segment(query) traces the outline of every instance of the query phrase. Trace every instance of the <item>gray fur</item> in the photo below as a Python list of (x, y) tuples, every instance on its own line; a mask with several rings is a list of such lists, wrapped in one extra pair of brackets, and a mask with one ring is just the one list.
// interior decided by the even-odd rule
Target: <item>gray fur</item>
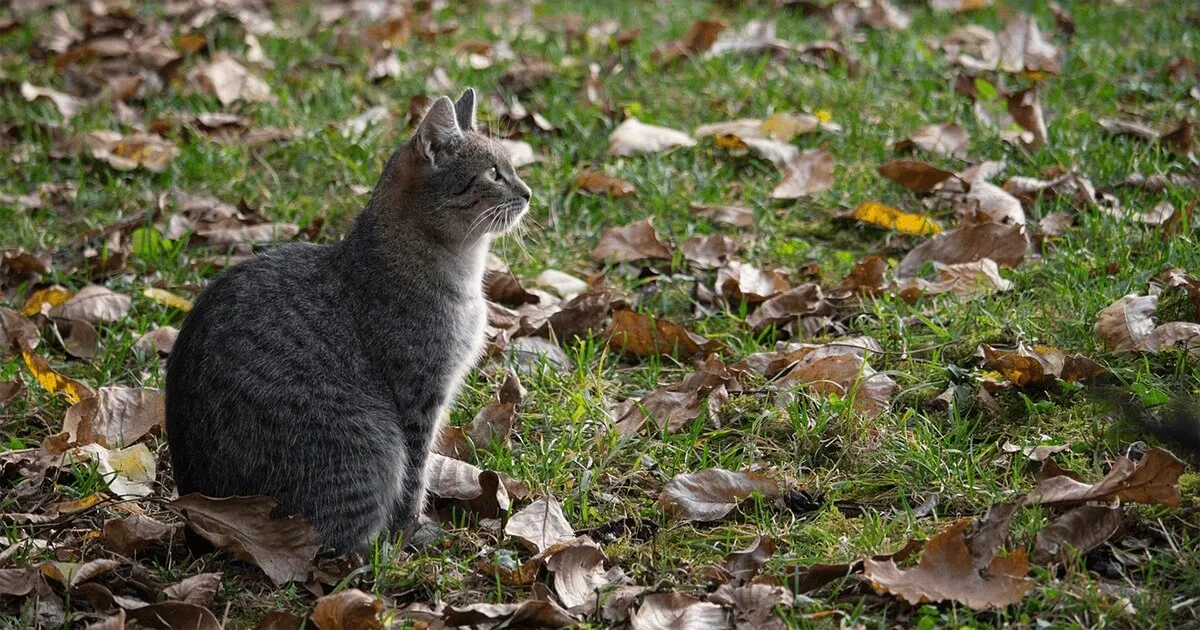
[(211, 496), (266, 495), (280, 502), (282, 511), (303, 515), (314, 525), (323, 544), (338, 552), (361, 551), (378, 532), (406, 527), (424, 506), (425, 464), (444, 409), (451, 403), (463, 378), (481, 354), (486, 316), (481, 280), (491, 235), (511, 228), (528, 207), (531, 191), (514, 172), (501, 146), (473, 130), (474, 91), (466, 91), (456, 107), (444, 96), (435, 102), (410, 139), (393, 152), (372, 195), (348, 236), (336, 245), (287, 244), (227, 270), (209, 285), (185, 320), (170, 358), (166, 382), (167, 434), (179, 494), (197, 492)]

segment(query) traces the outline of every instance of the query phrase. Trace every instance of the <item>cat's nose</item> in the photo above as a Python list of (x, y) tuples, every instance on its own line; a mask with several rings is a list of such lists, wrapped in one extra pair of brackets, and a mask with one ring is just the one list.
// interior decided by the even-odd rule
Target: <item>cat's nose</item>
[(527, 203), (531, 200), (532, 195), (531, 190), (528, 185), (522, 184), (519, 190), (519, 194)]

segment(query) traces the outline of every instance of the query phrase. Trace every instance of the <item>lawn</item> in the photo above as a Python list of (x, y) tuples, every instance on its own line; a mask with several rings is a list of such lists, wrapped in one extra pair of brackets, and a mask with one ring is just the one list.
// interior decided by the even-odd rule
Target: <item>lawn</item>
[[(171, 611), (231, 628), (254, 628), (271, 612), (278, 628), (308, 620), (319, 594), (351, 593), (327, 606), (369, 607), (378, 595), (386, 625), (495, 624), (520, 613), (547, 625), (673, 627), (1151, 627), (1200, 627), (1200, 446), (1145, 427), (1200, 392), (1200, 361), (1191, 327), (1200, 320), (1200, 250), (1193, 213), (1200, 181), (1192, 122), (1200, 113), (1200, 7), (1186, 2), (901, 2), (907, 24), (875, 3), (777, 2), (422, 2), (380, 13), (386, 3), (21, 1), (0, 10), (0, 307), (0, 437), (4, 439), (0, 627), (81, 627), (170, 598), (213, 611)], [(139, 497), (121, 500), (128, 463), (63, 427), (71, 407), (100, 387), (160, 389), (166, 360), (143, 336), (182, 323), (191, 300), (226, 266), (280, 240), (338, 241), (364, 204), (389, 152), (408, 136), (427, 96), (456, 96), (469, 85), (479, 91), (481, 127), (531, 148), (535, 160), (517, 170), (535, 194), (523, 228), (498, 239), (491, 250), (524, 289), (489, 293), (514, 318), (467, 380), (447, 423), (476, 438), (510, 370), (527, 390), (502, 428), (444, 451), (452, 460), (511, 477), (510, 500), (468, 501), (441, 492), (415, 548), (384, 540), (360, 566), (324, 562), (314, 578), (278, 580), (224, 552), (193, 556), (172, 524), (182, 523), (161, 428), (137, 439), (154, 470)], [(531, 505), (591, 539), (550, 550), (515, 533)], [(710, 514), (701, 519), (664, 486), (709, 468), (729, 471), (753, 493), (699, 478)], [(610, 135), (627, 118), (688, 134), (679, 147), (644, 147), (653, 130), (636, 134), (632, 151), (611, 151)], [(1028, 236), (991, 281), (974, 266), (938, 290), (939, 264), (972, 262)], [(955, 122), (970, 140), (967, 147), (895, 147), (920, 128)], [(765, 300), (810, 282), (821, 295), (759, 327)], [(1109, 475), (1117, 489), (1046, 500), (1057, 467), (1090, 485)], [(919, 193), (881, 174), (879, 166), (903, 158), (939, 180)], [(1127, 302), (1114, 328), (1095, 326), (1102, 310), (1128, 294), (1159, 296), (1152, 323)], [(613, 231), (648, 219), (661, 244), (612, 250)], [(915, 214), (899, 230), (860, 220), (864, 201)], [(776, 185), (805, 157), (833, 164), (832, 174), (796, 174), (800, 194), (781, 194)], [(167, 533), (114, 543), (114, 522), (150, 518)], [(1148, 471), (1158, 461), (1166, 471), (1144, 491), (1114, 477), (1113, 466)], [(934, 237), (960, 245), (965, 258), (906, 257)], [(579, 175), (595, 172), (625, 181), (633, 194), (588, 191)], [(928, 541), (923, 552), (896, 558), (901, 577), (889, 582), (890, 561), (855, 562), (902, 549), (911, 539)], [(115, 312), (70, 299), (90, 284), (108, 288)], [(1072, 544), (1047, 558), (1038, 539), (1056, 521)], [(577, 607), (559, 582), (569, 573), (597, 588)], [(559, 299), (582, 291), (542, 274), (550, 269), (587, 282), (584, 305)], [(671, 399), (660, 392), (700, 371), (721, 373)], [(1006, 37), (1027, 15), (1041, 31), (1014, 48)], [(994, 204), (960, 190), (987, 190), (987, 181), (1015, 193)], [(697, 127), (739, 119), (768, 120), (704, 135)], [(735, 37), (755, 21), (774, 24), (774, 37)], [(775, 550), (750, 560), (726, 557), (759, 541)], [(1046, 134), (1014, 103), (1034, 97)], [(711, 344), (653, 325), (643, 315), (683, 327)], [(962, 172), (989, 160), (1004, 163), (977, 180)], [(570, 306), (551, 333), (535, 332), (558, 307)], [(989, 506), (1026, 500), (1009, 522)], [(816, 564), (841, 564), (828, 579), (810, 584)], [(201, 574), (218, 574), (189, 583), (193, 600), (168, 587)], [(721, 247), (733, 242), (714, 262), (688, 246)], [(738, 208), (736, 222), (703, 211), (713, 206)], [(1170, 322), (1173, 345), (1145, 331)], [(964, 231), (979, 229), (992, 235), (962, 246)], [(1114, 134), (1112, 120), (1148, 127)], [(982, 565), (962, 555), (987, 546)], [(338, 627), (319, 614), (306, 627)], [(847, 351), (846, 338), (875, 340)]]

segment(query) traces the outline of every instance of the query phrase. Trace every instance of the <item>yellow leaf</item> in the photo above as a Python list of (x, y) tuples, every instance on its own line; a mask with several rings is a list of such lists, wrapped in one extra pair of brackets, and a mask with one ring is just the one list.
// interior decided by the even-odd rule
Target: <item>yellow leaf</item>
[(62, 393), (71, 403), (78, 403), (84, 398), (94, 395), (90, 388), (84, 384), (54, 371), (46, 360), (28, 348), (22, 346), (21, 351), (26, 366), (41, 386), (49, 393)]
[(863, 201), (850, 214), (851, 218), (885, 228), (894, 230), (907, 234), (920, 235), (933, 234), (943, 231), (940, 226), (926, 217), (921, 215), (905, 213), (895, 208), (873, 201)]
[(742, 139), (735, 135), (731, 134), (717, 135), (716, 142), (717, 146), (731, 150), (747, 150), (749, 147)]
[(814, 114), (821, 122), (826, 123), (830, 122), (832, 119), (832, 114), (827, 110), (822, 109), (814, 112)]
[(43, 305), (48, 304), (51, 308), (56, 307), (66, 302), (73, 295), (72, 292), (60, 286), (54, 286), (47, 288), (38, 290), (29, 296), (21, 310), (22, 314), (30, 317), (38, 314), (42, 311)]
[(161, 304), (187, 312), (191, 310), (192, 306), (192, 302), (185, 298), (177, 295), (165, 290), (153, 287), (148, 287), (143, 290), (143, 295), (148, 298)]
[(94, 493), (86, 497), (80, 499), (59, 503), (54, 506), (60, 514), (64, 514), (78, 512), (96, 505), (104, 496), (99, 493)]
[(777, 112), (762, 122), (761, 127), (762, 131), (772, 138), (781, 142), (790, 142), (797, 136), (815, 131), (818, 127), (819, 119), (814, 115)]

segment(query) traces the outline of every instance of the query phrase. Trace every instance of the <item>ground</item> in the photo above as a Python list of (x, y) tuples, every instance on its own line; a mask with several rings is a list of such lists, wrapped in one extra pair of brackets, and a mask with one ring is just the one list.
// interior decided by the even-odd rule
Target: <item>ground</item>
[[(880, 253), (892, 267), (924, 238), (865, 225), (839, 216), (868, 199), (924, 214), (919, 197), (879, 175), (876, 167), (899, 156), (889, 145), (924, 125), (957, 121), (971, 136), (966, 159), (915, 155), (954, 172), (982, 160), (1006, 160), (1004, 179), (1073, 170), (1135, 209), (1195, 204), (1195, 180), (1156, 192), (1115, 185), (1134, 173), (1197, 175), (1195, 158), (1103, 129), (1100, 118), (1135, 119), (1161, 131), (1198, 112), (1196, 63), (1179, 78), (1164, 70), (1173, 60), (1197, 55), (1198, 9), (1189, 3), (1062, 2), (1075, 30), (1065, 34), (1045, 4), (1013, 1), (962, 13), (935, 12), (922, 3), (900, 5), (914, 19), (908, 28), (834, 30), (821, 13), (765, 2), (456, 3), (431, 13), (434, 24), (458, 23), (451, 32), (395, 37), (400, 72), (373, 82), (366, 77), (376, 42), (357, 17), (322, 26), (317, 4), (278, 3), (279, 29), (256, 36), (271, 67), (246, 62), (270, 86), (270, 101), (223, 104), (187, 74), (220, 50), (247, 57), (246, 26), (225, 14), (192, 31), (206, 38), (162, 87), (129, 99), (137, 125), (175, 114), (228, 111), (248, 117), (251, 129), (298, 129), (294, 137), (258, 147), (215, 139), (185, 123), (164, 130), (180, 151), (162, 170), (120, 170), (85, 154), (59, 156), (66, 139), (90, 130), (122, 130), (119, 108), (95, 97), (67, 121), (46, 98), (27, 103), (21, 83), (70, 92), (78, 87), (43, 45), (50, 9), (23, 14), (0, 37), (0, 148), (3, 152), (0, 248), (55, 253), (53, 271), (39, 282), (5, 286), (4, 306), (19, 310), (34, 289), (57, 284), (79, 291), (89, 280), (79, 255), (98, 229), (141, 215), (123, 234), (134, 248), (124, 268), (95, 280), (134, 299), (128, 316), (98, 325), (100, 346), (92, 360), (74, 359), (47, 333), (38, 349), (56, 370), (93, 386), (161, 387), (163, 358), (132, 348), (147, 330), (182, 324), (184, 311), (143, 295), (150, 285), (192, 298), (220, 269), (209, 261), (225, 246), (164, 239), (166, 221), (151, 214), (161, 193), (164, 217), (178, 211), (173, 191), (210, 195), (275, 222), (296, 223), (303, 238), (328, 244), (346, 232), (389, 152), (408, 135), (411, 97), (439, 93), (433, 70), (444, 71), (452, 97), (469, 85), (481, 93), (481, 123), (496, 134), (521, 131), (539, 160), (518, 170), (535, 195), (524, 229), (498, 239), (492, 250), (527, 285), (547, 268), (585, 278), (601, 272), (643, 312), (671, 320), (725, 345), (727, 364), (774, 348), (780, 332), (750, 333), (745, 306), (723, 302), (697, 311), (692, 287), (715, 277), (676, 258), (645, 265), (597, 263), (590, 254), (604, 230), (650, 218), (662, 239), (677, 244), (694, 235), (727, 233), (742, 245), (745, 262), (833, 289), (864, 257)], [(1004, 274), (1014, 287), (998, 294), (928, 297), (910, 303), (886, 291), (837, 306), (846, 334), (873, 336), (883, 347), (869, 362), (899, 385), (886, 414), (868, 418), (835, 397), (778, 394), (759, 380), (733, 396), (714, 419), (705, 411), (679, 431), (644, 431), (624, 438), (609, 430), (617, 403), (680, 380), (694, 369), (686, 358), (621, 356), (599, 335), (564, 345), (574, 368), (543, 365), (520, 374), (527, 391), (510, 444), (479, 445), (474, 462), (560, 500), (566, 520), (579, 532), (627, 518), (637, 525), (603, 544), (605, 554), (638, 584), (699, 595), (712, 588), (704, 568), (761, 536), (774, 537), (779, 549), (760, 572), (786, 585), (795, 568), (888, 553), (1033, 488), (1037, 465), (1001, 450), (1004, 443), (1068, 445), (1055, 461), (1087, 480), (1097, 480), (1138, 440), (1159, 443), (1108, 411), (1084, 383), (997, 390), (998, 414), (971, 405), (938, 411), (926, 403), (954, 383), (975, 390), (983, 373), (979, 345), (1043, 344), (1086, 356), (1107, 369), (1107, 379), (1153, 405), (1199, 390), (1200, 362), (1183, 352), (1112, 352), (1093, 329), (1099, 311), (1127, 293), (1147, 294), (1152, 276), (1169, 267), (1200, 272), (1200, 250), (1190, 216), (1170, 231), (1045, 195), (1024, 206), (1031, 232), (1053, 211), (1076, 214), (1075, 224)], [(983, 612), (955, 603), (910, 605), (849, 578), (801, 596), (780, 615), (792, 627), (878, 626), (967, 627), (1047, 624), (1057, 627), (1185, 627), (1200, 623), (1200, 529), (1194, 459), (1183, 477), (1183, 506), (1128, 506), (1122, 532), (1095, 551), (1054, 568), (1033, 567), (1031, 591), (1017, 603)], [(1066, 55), (1060, 73), (985, 74), (1002, 91), (1038, 84), (1049, 132), (1044, 148), (1028, 151), (978, 121), (939, 42), (956, 27), (972, 23), (1000, 31), (1015, 12), (1029, 12)], [(516, 602), (530, 598), (531, 585), (509, 584), (488, 572), (500, 556), (530, 554), (497, 527), (468, 517), (445, 523), (437, 540), (410, 554), (386, 545), (346, 584), (381, 595), (392, 610), (414, 602)], [(807, 112), (841, 127), (797, 137), (800, 150), (822, 148), (837, 161), (830, 189), (798, 200), (770, 199), (780, 174), (768, 161), (736, 156), (710, 137), (691, 147), (628, 157), (607, 156), (610, 132), (626, 117), (691, 133), (699, 124), (768, 116), (775, 112)], [(178, 546), (140, 561), (163, 584), (209, 570), (223, 573), (212, 609), (231, 628), (252, 628), (266, 611), (281, 609), (307, 615), (314, 598), (297, 584), (276, 588), (254, 567), (217, 555), (194, 557)], [(712, 468), (759, 471), (817, 500), (812, 509), (763, 498), (714, 523), (684, 523), (665, 514), (655, 498), (672, 476)], [(750, 20), (776, 19), (776, 37), (794, 44), (838, 37), (858, 63), (825, 67), (764, 54), (685, 57), (665, 67), (652, 52), (705, 17), (739, 30)], [(39, 386), (18, 354), (0, 361), (0, 381), (23, 380), (29, 392), (0, 405), (0, 429), (9, 449), (32, 447), (59, 431), (69, 402)], [(520, 92), (522, 103), (558, 128), (553, 133), (499, 116), (491, 95), (514, 93), (503, 77), (516, 64), (549, 61), (550, 77)], [(503, 374), (483, 368), (472, 373), (451, 413), (451, 425), (465, 424), (493, 398)], [(589, 168), (631, 181), (637, 194), (617, 197), (580, 191), (575, 178)], [(695, 203), (743, 205), (755, 213), (752, 226), (731, 228), (692, 214)], [(1029, 546), (1054, 515), (1035, 506), (1017, 514), (1008, 549)], [(62, 181), (78, 187), (73, 201), (32, 209), (10, 199)], [(55, 500), (86, 498), (103, 482), (87, 468), (54, 484)], [(139, 20), (167, 24), (176, 50), (186, 50), (182, 29), (158, 3), (134, 3)], [(641, 31), (627, 45), (583, 32), (609, 18)], [(387, 111), (361, 134), (344, 134), (343, 124), (376, 105)], [(1163, 297), (1158, 320), (1184, 319), (1187, 301)], [(163, 469), (162, 497), (171, 494), (164, 439), (147, 438)], [(597, 103), (584, 95), (593, 62), (604, 93)], [(20, 603), (7, 598), (5, 627), (21, 627)], [(7, 497), (0, 512), (31, 512), (29, 500)], [(75, 527), (122, 514), (97, 510)], [(931, 212), (947, 228), (956, 222), (947, 208)], [(1109, 544), (1137, 561), (1115, 562)], [(498, 42), (510, 43), (515, 59), (505, 59)], [(484, 48), (474, 65), (462, 50)], [(812, 344), (834, 338), (820, 330)]]

